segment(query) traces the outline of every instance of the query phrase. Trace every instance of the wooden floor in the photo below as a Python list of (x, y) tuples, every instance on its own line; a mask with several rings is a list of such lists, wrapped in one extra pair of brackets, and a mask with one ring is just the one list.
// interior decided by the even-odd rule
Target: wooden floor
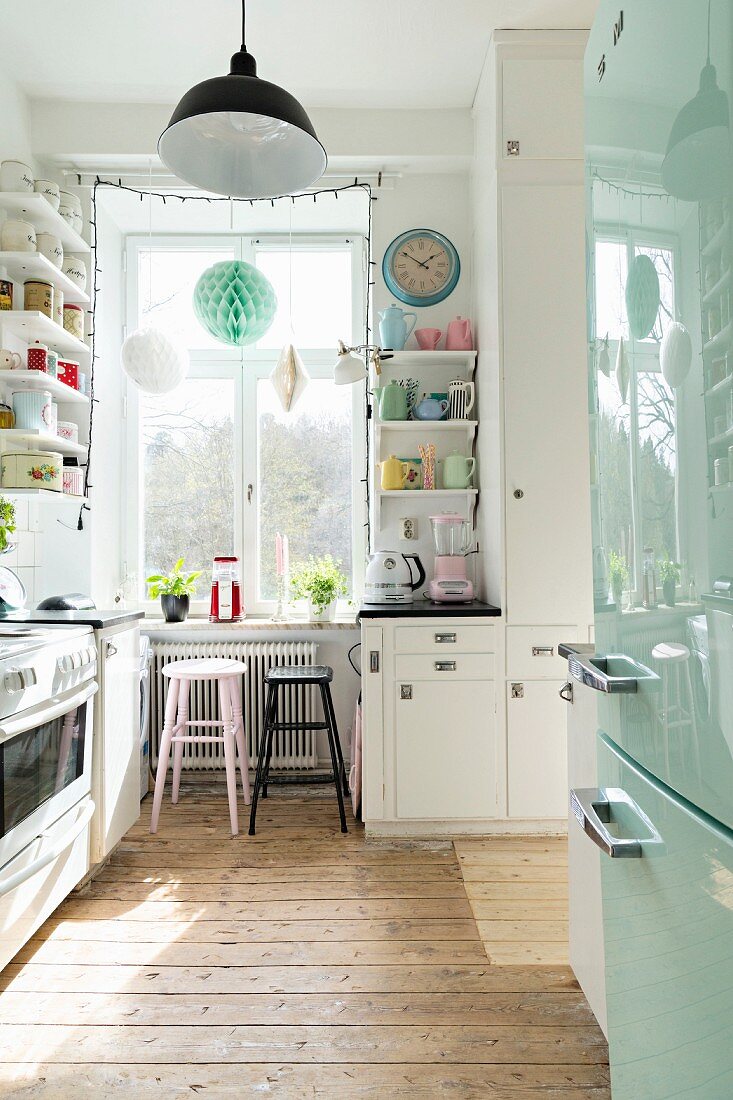
[[(112, 860), (87, 893), (70, 898), (3, 973), (0, 997), (0, 1096), (16, 1098), (278, 1097), (467, 1098), (502, 1100), (609, 1100), (606, 1044), (568, 967), (561, 965), (502, 965), (506, 961), (537, 962), (538, 943), (544, 958), (562, 919), (558, 873), (533, 875), (540, 855), (560, 857), (556, 842), (475, 842), (419, 846), (365, 843), (362, 829), (349, 818), (349, 835), (340, 835), (332, 788), (292, 791), (275, 787), (258, 816), (258, 836), (230, 838), (224, 789), (196, 786), (183, 791), (178, 807), (165, 804), (156, 838), (147, 832), (151, 802)], [(527, 914), (540, 902), (537, 921)], [(460, 864), (469, 880), (467, 895)]]

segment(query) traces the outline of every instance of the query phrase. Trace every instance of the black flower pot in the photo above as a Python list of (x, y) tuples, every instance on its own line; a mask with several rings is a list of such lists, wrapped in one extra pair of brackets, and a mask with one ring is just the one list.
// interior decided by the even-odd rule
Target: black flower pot
[(663, 595), (665, 604), (670, 607), (674, 607), (676, 600), (676, 586), (673, 580), (663, 581)]
[(189, 609), (189, 596), (161, 595), (161, 602), (162, 610), (166, 622), (176, 623), (180, 623), (185, 621), (188, 615)]

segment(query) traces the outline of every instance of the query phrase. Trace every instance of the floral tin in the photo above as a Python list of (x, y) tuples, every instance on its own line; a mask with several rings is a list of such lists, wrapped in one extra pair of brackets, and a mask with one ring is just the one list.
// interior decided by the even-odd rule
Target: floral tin
[(61, 454), (50, 452), (23, 451), (25, 452), (10, 452), (2, 454), (2, 487), (7, 488), (36, 488), (62, 492), (62, 480), (63, 462)]

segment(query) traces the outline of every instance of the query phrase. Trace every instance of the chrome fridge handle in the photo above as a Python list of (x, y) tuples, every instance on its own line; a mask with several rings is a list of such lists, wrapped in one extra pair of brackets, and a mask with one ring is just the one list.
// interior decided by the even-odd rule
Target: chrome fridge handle
[[(574, 652), (568, 659), (568, 669), (571, 677), (594, 690), (607, 694), (627, 694), (636, 693), (640, 682), (659, 684), (659, 677), (653, 671), (632, 658), (618, 655), (608, 656), (582, 656)], [(625, 675), (612, 674), (609, 670), (613, 661), (622, 662), (629, 670), (629, 674)]]
[(570, 808), (581, 827), (589, 838), (610, 858), (641, 858), (643, 854), (641, 839), (619, 838), (613, 835), (607, 827), (611, 821), (611, 806), (622, 804), (639, 819), (645, 830), (644, 842), (661, 844), (662, 838), (647, 816), (633, 799), (624, 790), (617, 788), (589, 788), (570, 790)]

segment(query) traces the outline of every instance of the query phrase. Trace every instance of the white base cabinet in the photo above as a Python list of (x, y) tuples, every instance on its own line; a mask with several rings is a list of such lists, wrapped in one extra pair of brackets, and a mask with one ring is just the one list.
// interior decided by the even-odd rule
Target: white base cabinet
[(136, 622), (95, 632), (97, 647), (100, 689), (95, 702), (92, 785), (92, 796), (96, 807), (91, 829), (91, 862), (93, 866), (105, 859), (139, 817), (140, 812), (139, 689), (139, 626)]
[(532, 819), (566, 819), (568, 803), (566, 732), (566, 704), (558, 694), (566, 681), (508, 681), (507, 688), (508, 813), (511, 818)]
[(496, 818), (501, 774), (498, 761), (495, 686), (495, 627), (491, 619), (437, 617), (428, 619), (391, 618), (366, 620), (362, 628), (364, 729), (363, 744), (364, 820), (368, 831), (409, 835), (413, 824), (440, 831), (460, 831), (460, 823)]

